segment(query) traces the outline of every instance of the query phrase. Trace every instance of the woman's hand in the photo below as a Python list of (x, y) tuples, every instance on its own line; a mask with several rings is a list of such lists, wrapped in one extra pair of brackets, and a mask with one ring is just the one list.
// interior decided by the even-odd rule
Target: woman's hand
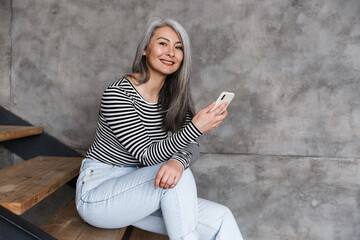
[(216, 129), (227, 116), (227, 110), (226, 110), (220, 115), (216, 115), (218, 114), (226, 107), (227, 103), (225, 102), (223, 103), (215, 109), (213, 111), (209, 112), (215, 105), (215, 102), (213, 102), (206, 107), (198, 111), (192, 120), (193, 122), (196, 126), (202, 133), (206, 133)]
[(180, 179), (184, 170), (184, 168), (182, 164), (178, 161), (174, 159), (171, 159), (166, 163), (161, 166), (157, 174), (155, 181), (155, 190), (159, 187), (164, 189), (173, 188), (174, 188)]

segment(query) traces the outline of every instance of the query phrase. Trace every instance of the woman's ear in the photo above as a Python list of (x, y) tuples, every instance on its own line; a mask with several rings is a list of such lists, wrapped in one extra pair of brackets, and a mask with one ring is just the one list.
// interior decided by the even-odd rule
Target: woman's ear
[(146, 50), (147, 49), (143, 50), (142, 56), (146, 56)]

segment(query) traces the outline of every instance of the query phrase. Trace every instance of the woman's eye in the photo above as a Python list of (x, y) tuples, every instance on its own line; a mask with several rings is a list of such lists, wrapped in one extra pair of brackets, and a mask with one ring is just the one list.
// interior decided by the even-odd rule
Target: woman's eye
[(166, 46), (166, 44), (167, 43), (163, 42), (158, 43), (163, 46)]
[(183, 47), (182, 46), (178, 46), (175, 48), (182, 51), (183, 49)]

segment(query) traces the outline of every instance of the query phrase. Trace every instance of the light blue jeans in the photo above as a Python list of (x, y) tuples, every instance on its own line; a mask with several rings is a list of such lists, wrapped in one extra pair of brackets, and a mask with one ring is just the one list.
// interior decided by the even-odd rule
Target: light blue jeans
[(132, 225), (145, 230), (168, 235), (171, 240), (190, 240), (194, 239), (209, 240), (213, 239), (220, 240), (239, 240), (243, 239), (232, 213), (227, 207), (213, 202), (198, 198), (194, 178), (190, 169), (185, 170), (178, 184), (172, 189), (155, 189), (154, 184), (157, 173), (162, 164), (148, 167), (126, 167), (111, 165), (89, 159), (84, 159), (77, 182), (76, 195), (76, 203), (79, 214), (86, 222), (95, 227), (113, 229)]

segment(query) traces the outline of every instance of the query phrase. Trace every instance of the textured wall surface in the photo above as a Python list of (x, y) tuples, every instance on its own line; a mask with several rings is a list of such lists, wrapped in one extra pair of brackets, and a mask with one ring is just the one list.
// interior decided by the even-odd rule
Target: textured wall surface
[(360, 179), (360, 161), (356, 159), (285, 157), (227, 154), (203, 154), (202, 159), (195, 163), (192, 168), (198, 187), (198, 195), (203, 198), (213, 200), (227, 205), (233, 212), (245, 239), (250, 240), (317, 240), (321, 239), (332, 240), (338, 239), (355, 240), (359, 239), (360, 233), (360, 213), (359, 209), (360, 197), (359, 183)]
[(5, 0), (0, 0), (0, 105), (5, 106), (3, 107), (8, 107), (10, 100), (10, 83), (11, 61), (11, 30), (10, 32), (11, 26), (11, 1)]
[(19, 163), (23, 161), (23, 159), (17, 155), (11, 152), (2, 146), (0, 144), (0, 169), (2, 169), (13, 165)]
[(236, 94), (236, 100), (230, 109), (231, 113), (226, 125), (219, 131), (207, 135), (204, 141), (204, 150), (213, 152), (277, 154), (325, 156), (360, 157), (360, 57), (360, 1), (326, 1), (313, 0), (309, 1), (267, 1), (260, 3), (256, 1), (217, 1), (205, 8), (197, 25), (193, 26), (192, 31), (200, 34), (192, 34), (197, 49), (196, 53), (199, 71), (197, 75), (201, 80), (197, 82), (199, 93), (195, 96), (205, 105), (205, 99), (219, 90), (219, 85), (223, 84), (222, 89), (233, 90)]
[(263, 3), (252, 1), (213, 1), (205, 6), (202, 2), (159, 1), (151, 4), (147, 1), (122, 1), (115, 3), (96, 1), (30, 1), (26, 2), (13, 0), (13, 23), (12, 110), (35, 124), (42, 123), (47, 131), (69, 144), (79, 149), (86, 149), (93, 138), (100, 97), (102, 90), (117, 77), (129, 71), (139, 37), (150, 16), (171, 16), (183, 23), (189, 34), (194, 48), (193, 94), (198, 108), (205, 106), (223, 90), (235, 91), (236, 97), (230, 108), (229, 120), (220, 129), (202, 138), (203, 152), (232, 153), (254, 153), (284, 155), (358, 157), (360, 150), (360, 43), (360, 2), (356, 0), (346, 1), (267, 1)]
[[(247, 0), (171, 1), (98, 1), (13, 0), (12, 4), (0, 0), (0, 65), (1, 103), (9, 106), (10, 110), (31, 123), (43, 126), (46, 132), (79, 151), (85, 151), (91, 143), (95, 130), (101, 93), (108, 84), (129, 71), (138, 41), (148, 19), (152, 16), (171, 16), (183, 24), (192, 40), (194, 62), (192, 84), (194, 98), (198, 109), (215, 100), (221, 91), (233, 91), (237, 95), (229, 108), (229, 117), (219, 129), (200, 138), (203, 156), (193, 167), (200, 196), (225, 204), (231, 208), (246, 239), (358, 239), (360, 222), (360, 194), (359, 190), (360, 160), (360, 2), (356, 0), (253, 1)], [(10, 155), (5, 150), (0, 149), (0, 155)], [(9, 75), (11, 63), (11, 82)]]

